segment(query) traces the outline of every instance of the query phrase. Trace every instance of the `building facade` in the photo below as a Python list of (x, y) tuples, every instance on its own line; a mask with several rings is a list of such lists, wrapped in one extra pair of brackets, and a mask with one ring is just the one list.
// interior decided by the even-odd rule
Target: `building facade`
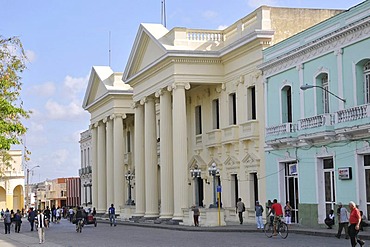
[[(93, 193), (93, 204), (101, 214), (105, 212), (113, 201), (123, 214), (129, 213), (136, 218), (181, 221), (185, 224), (192, 224), (189, 209), (194, 204), (206, 208), (202, 214), (204, 225), (216, 225), (216, 188), (221, 191), (222, 219), (236, 221), (235, 206), (240, 196), (246, 204), (246, 220), (254, 220), (255, 200), (266, 201), (264, 158), (264, 112), (263, 87), (261, 73), (256, 67), (262, 63), (262, 50), (280, 41), (340, 12), (336, 10), (289, 9), (262, 6), (224, 30), (204, 30), (181, 28), (168, 29), (158, 24), (141, 24), (138, 31), (124, 74), (114, 73), (107, 67), (93, 67), (83, 106), (91, 115), (92, 147), (92, 175)], [(134, 190), (130, 193), (132, 186), (124, 182), (129, 170), (134, 176)], [(130, 194), (136, 205), (125, 205), (123, 198), (129, 198)], [(132, 86), (129, 91), (122, 86)], [(130, 153), (127, 147), (130, 142)]]
[[(4, 169), (2, 176), (0, 178), (0, 208), (5, 210), (6, 208), (15, 210), (19, 209), (20, 210), (25, 207), (25, 178), (24, 171), (22, 165), (22, 151), (18, 150), (10, 150), (8, 152), (11, 158), (10, 162), (10, 166)], [(2, 166), (6, 166), (3, 163)]]
[(266, 146), (265, 150), (267, 199), (277, 198), (282, 202), (289, 201), (293, 208), (292, 222), (308, 226), (317, 226), (324, 223), (324, 218), (330, 209), (335, 209), (339, 201), (346, 205), (353, 200), (366, 215), (370, 216), (370, 176), (370, 104), (370, 13), (370, 1), (366, 1), (354, 7), (269, 48), (264, 51), (264, 62), (262, 66), (264, 80), (266, 113)]
[(81, 201), (80, 203), (86, 207), (91, 207), (92, 205), (92, 161), (91, 154), (92, 150), (91, 143), (91, 132), (90, 130), (86, 130), (80, 134), (80, 141), (81, 163), (81, 168), (79, 169), (80, 183), (80, 191)]
[[(72, 177), (66, 179), (66, 206), (70, 207), (74, 207), (82, 205), (85, 205), (85, 207), (88, 207), (87, 200), (88, 197), (87, 190), (85, 190), (85, 204), (82, 204), (81, 197), (82, 197), (81, 192), (81, 181), (79, 177)], [(89, 186), (84, 186), (87, 187)]]

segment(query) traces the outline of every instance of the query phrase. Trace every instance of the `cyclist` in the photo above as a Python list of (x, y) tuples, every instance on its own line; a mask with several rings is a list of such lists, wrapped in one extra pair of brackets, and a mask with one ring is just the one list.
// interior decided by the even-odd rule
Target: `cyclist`
[(84, 220), (86, 216), (85, 217), (85, 212), (81, 207), (77, 207), (76, 218), (76, 232), (78, 229), (80, 220)]
[(267, 216), (268, 216), (272, 213), (274, 213), (274, 219), (273, 223), (274, 229), (273, 236), (276, 236), (277, 234), (277, 225), (279, 221), (280, 221), (283, 216), (283, 210), (281, 204), (277, 202), (277, 199), (275, 199), (274, 198), (273, 203)]

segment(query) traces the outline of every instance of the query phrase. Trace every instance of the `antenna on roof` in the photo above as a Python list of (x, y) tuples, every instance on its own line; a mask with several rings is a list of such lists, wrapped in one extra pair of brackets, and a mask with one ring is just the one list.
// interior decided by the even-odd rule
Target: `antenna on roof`
[(109, 67), (111, 67), (111, 31), (109, 31)]
[(161, 3), (161, 23), (165, 28), (166, 26), (166, 13), (165, 0), (162, 0)]

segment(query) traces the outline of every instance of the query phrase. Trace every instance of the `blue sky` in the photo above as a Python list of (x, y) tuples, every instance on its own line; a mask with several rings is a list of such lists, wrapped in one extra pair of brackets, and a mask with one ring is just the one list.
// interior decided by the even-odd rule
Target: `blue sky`
[[(81, 108), (91, 67), (95, 65), (109, 65), (109, 34), (110, 32), (111, 66), (114, 71), (123, 71), (125, 66), (140, 23), (161, 23), (161, 0), (106, 0), (102, 1), (88, 0), (34, 0), (0, 0), (1, 11), (0, 34), (5, 37), (20, 36), (29, 58), (28, 69), (22, 74), (23, 80), (22, 98), (25, 103), (25, 108), (33, 111), (31, 118), (24, 123), (29, 129), (25, 139), (28, 148), (32, 153), (27, 167), (40, 166), (34, 170), (30, 182), (35, 182), (62, 177), (78, 176), (80, 164), (79, 133), (87, 129), (89, 124), (89, 114)], [(219, 29), (232, 24), (263, 4), (272, 6), (316, 8), (347, 9), (362, 2), (361, 0), (225, 0), (192, 0), (182, 1), (166, 0), (167, 28), (180, 27), (212, 29)]]

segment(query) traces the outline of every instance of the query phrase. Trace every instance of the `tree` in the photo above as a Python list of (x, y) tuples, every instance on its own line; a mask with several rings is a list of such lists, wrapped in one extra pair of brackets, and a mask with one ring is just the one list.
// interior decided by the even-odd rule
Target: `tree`
[(22, 142), (21, 138), (27, 131), (26, 127), (22, 124), (22, 120), (29, 118), (30, 111), (26, 111), (23, 107), (23, 102), (20, 97), (21, 88), (22, 84), (20, 75), (26, 67), (26, 56), (21, 42), (18, 37), (5, 38), (0, 35), (0, 163), (0, 178), (6, 168), (7, 169), (10, 165), (10, 160), (11, 160), (7, 151), (11, 149), (11, 145), (18, 144)]

